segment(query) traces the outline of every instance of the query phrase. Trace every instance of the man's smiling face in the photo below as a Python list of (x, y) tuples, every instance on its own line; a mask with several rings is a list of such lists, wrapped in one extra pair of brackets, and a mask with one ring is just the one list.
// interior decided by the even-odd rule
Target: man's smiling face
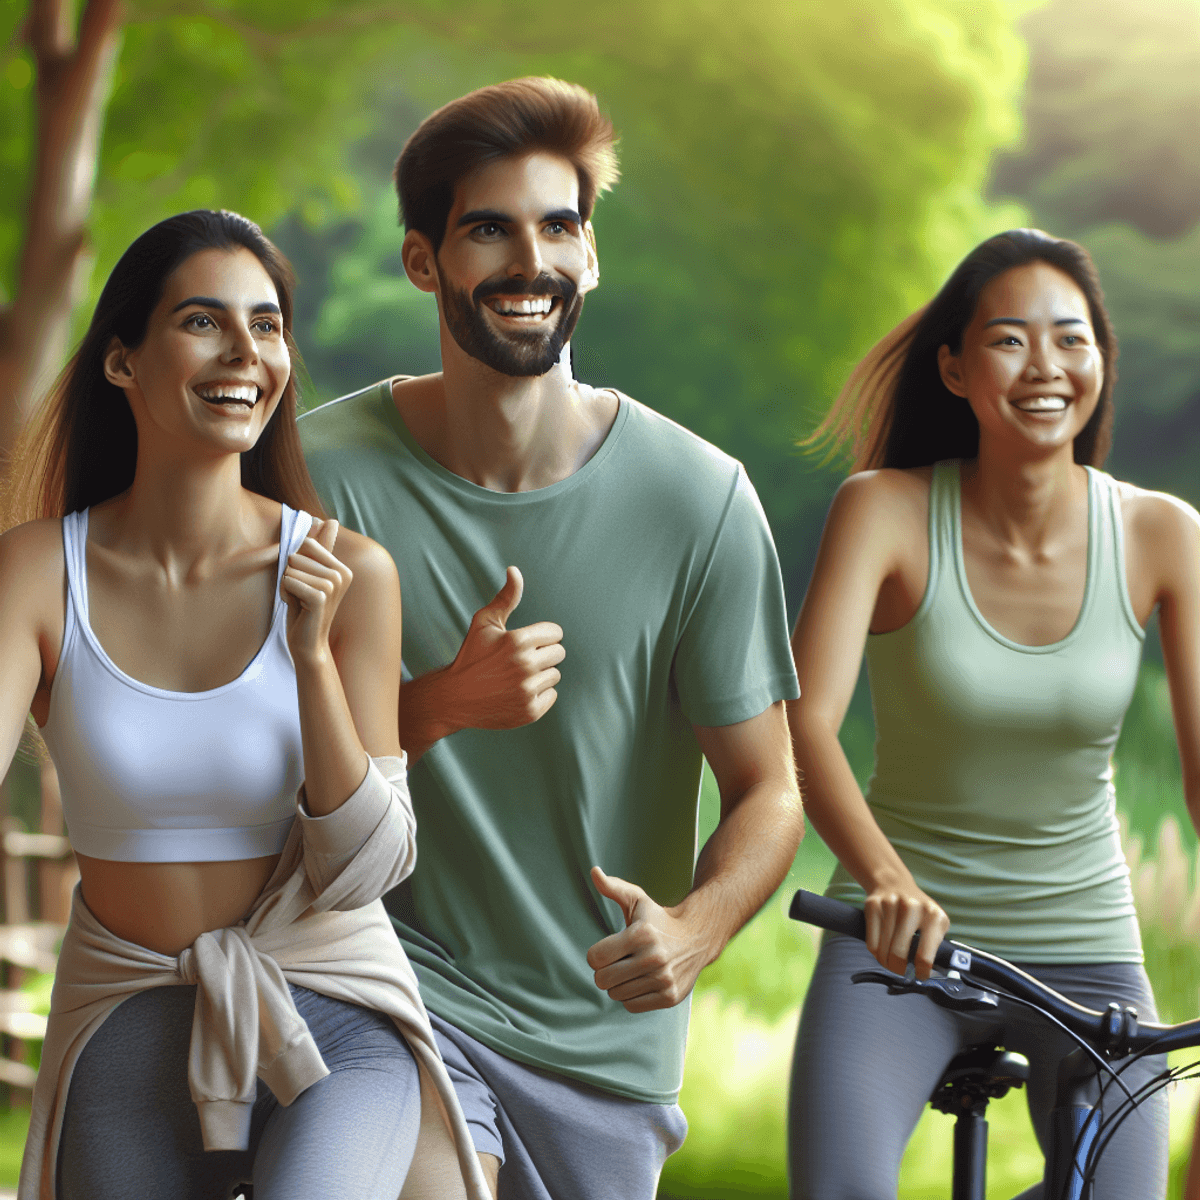
[(458, 181), (444, 241), (436, 257), (441, 313), (449, 331), (462, 351), (500, 373), (511, 376), (541, 376), (556, 366), (578, 320), (585, 292), (596, 284), (595, 243), (579, 212), (579, 187), (576, 169), (568, 159), (545, 151), (495, 160)]

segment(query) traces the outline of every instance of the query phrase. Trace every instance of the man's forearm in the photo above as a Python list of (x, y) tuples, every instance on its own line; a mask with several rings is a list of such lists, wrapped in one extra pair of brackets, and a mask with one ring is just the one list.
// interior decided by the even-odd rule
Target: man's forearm
[(399, 737), (402, 748), (407, 752), (409, 767), (413, 766), (430, 747), (462, 726), (454, 724), (453, 716), (454, 702), (453, 688), (448, 677), (449, 667), (442, 667), (405, 682), (400, 687), (398, 714)]
[(803, 809), (795, 784), (765, 779), (748, 790), (724, 816), (704, 846), (697, 862), (693, 889), (673, 911), (695, 930), (702, 930), (710, 945), (709, 962), (716, 960), (728, 942), (774, 893), (790, 869), (804, 831)]

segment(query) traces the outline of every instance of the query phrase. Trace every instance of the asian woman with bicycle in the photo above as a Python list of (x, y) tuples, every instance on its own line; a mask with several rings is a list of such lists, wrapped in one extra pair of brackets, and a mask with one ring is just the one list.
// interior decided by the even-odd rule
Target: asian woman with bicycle
[[(868, 945), (835, 935), (825, 942), (805, 1001), (793, 1070), (790, 1121), (791, 1194), (798, 1200), (881, 1200), (894, 1195), (904, 1147), (943, 1069), (964, 1047), (993, 1039), (1031, 1059), (1030, 1113), (1043, 1146), (1058, 1061), (1072, 1044), (1033, 1020), (959, 1013), (849, 982), (852, 972), (879, 964), (903, 973), (913, 935), (920, 933), (916, 973), (928, 976), (935, 947), (946, 933), (1010, 960), (1080, 1004), (1101, 1009), (1114, 998), (1155, 1019), (1114, 807), (1111, 755), (1137, 679), (1146, 622), (1157, 609), (1189, 804), (1200, 807), (1200, 516), (1183, 502), (1115, 481), (1100, 470), (1111, 441), (1116, 345), (1094, 268), (1082, 247), (1035, 230), (1015, 230), (991, 238), (968, 255), (935, 298), (880, 342), (859, 366), (817, 436), (853, 446), (856, 466), (833, 502), (793, 643), (803, 696), (791, 706), (792, 730), (811, 822), (841, 862), (827, 893), (864, 906)], [(1166, 1194), (1166, 1100), (1159, 1095), (1123, 1125), (1097, 1176), (1096, 1200)], [(864, 796), (837, 741), (865, 646), (877, 731), (875, 771)], [(1131, 1069), (1131, 1088), (1162, 1068), (1150, 1057)]]

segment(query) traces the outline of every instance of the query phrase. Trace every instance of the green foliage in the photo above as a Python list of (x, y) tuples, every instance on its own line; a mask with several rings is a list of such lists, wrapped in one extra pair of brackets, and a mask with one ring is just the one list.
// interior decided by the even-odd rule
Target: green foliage
[[(979, 196), (993, 151), (1014, 139), (1024, 54), (1005, 0), (852, 0), (833, 6), (769, 0), (731, 12), (720, 0), (621, 0), (546, 14), (510, 0), (418, 0), (414, 3), (312, 0), (269, 6), (245, 0), (198, 0), (183, 14), (171, 0), (140, 0), (131, 11), (103, 145), (93, 226), (98, 282), (135, 234), (169, 212), (198, 205), (236, 207), (266, 225), (290, 211), (292, 230), (326, 227), (349, 261), (310, 246), (320, 269), (302, 281), (333, 290), (305, 330), (317, 390), (325, 395), (366, 384), (362, 346), (371, 342), (371, 368), (390, 342), (394, 355), (378, 374), (430, 364), (429, 315), (407, 300), (383, 240), (385, 169), (418, 115), (474, 85), (519, 73), (553, 72), (595, 88), (621, 131), (625, 179), (597, 214), (605, 284), (589, 300), (575, 360), (583, 377), (623, 388), (746, 460), (781, 544), (789, 586), (799, 591), (832, 481), (804, 467), (788, 448), (814, 422), (860, 352), (930, 293), (956, 259), (981, 236), (1020, 218), (1013, 209), (988, 208)], [(12, 285), (31, 142), (31, 67), (11, 37), (0, 64), (0, 286)], [(25, 0), (0, 0), (0, 34), (15, 31)], [(363, 164), (347, 152), (355, 144), (374, 153), (365, 185)]]
[(999, 164), (998, 189), (1022, 196), (1057, 229), (1126, 221), (1155, 238), (1173, 238), (1188, 232), (1200, 217), (1200, 170), (1190, 138), (1180, 133), (1200, 127), (1200, 5), (1194, 0), (1055, 0), (1028, 13), (1021, 25), (1032, 47), (1027, 105), (1028, 135), (1023, 151)]
[(1200, 119), (1200, 4), (1195, 0), (1148, 0), (1133, 6), (1118, 0), (1053, 0), (1029, 13), (1020, 23), (1030, 46), (1030, 71), (1025, 106), (1027, 136), (1021, 151), (999, 161), (992, 186), (997, 193), (1017, 196), (1030, 206), (1037, 225), (1085, 243), (1097, 262), (1121, 345), (1116, 401), (1117, 423), (1110, 469), (1117, 475), (1200, 503), (1200, 484), (1194, 466), (1200, 446), (1200, 367), (1194, 338), (1200, 311), (1200, 175), (1189, 135)]

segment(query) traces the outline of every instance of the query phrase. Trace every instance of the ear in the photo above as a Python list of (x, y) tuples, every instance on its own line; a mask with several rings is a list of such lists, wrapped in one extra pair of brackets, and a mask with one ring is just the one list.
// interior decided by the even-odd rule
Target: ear
[(104, 373), (107, 380), (119, 388), (127, 388), (135, 382), (134, 372), (128, 361), (129, 353), (118, 338), (114, 336), (106, 349), (103, 360)]
[(427, 293), (437, 293), (438, 277), (436, 265), (436, 255), (430, 239), (418, 230), (410, 230), (406, 233), (402, 246), (401, 255), (406, 275), (416, 288)]
[(965, 399), (967, 394), (962, 372), (961, 356), (952, 354), (948, 345), (944, 344), (938, 349), (938, 363), (939, 373), (944, 384), (951, 393)]
[(578, 290), (580, 294), (586, 294), (598, 286), (600, 279), (598, 257), (594, 228), (590, 220), (584, 224), (583, 233), (587, 254), (586, 266), (578, 282)]

